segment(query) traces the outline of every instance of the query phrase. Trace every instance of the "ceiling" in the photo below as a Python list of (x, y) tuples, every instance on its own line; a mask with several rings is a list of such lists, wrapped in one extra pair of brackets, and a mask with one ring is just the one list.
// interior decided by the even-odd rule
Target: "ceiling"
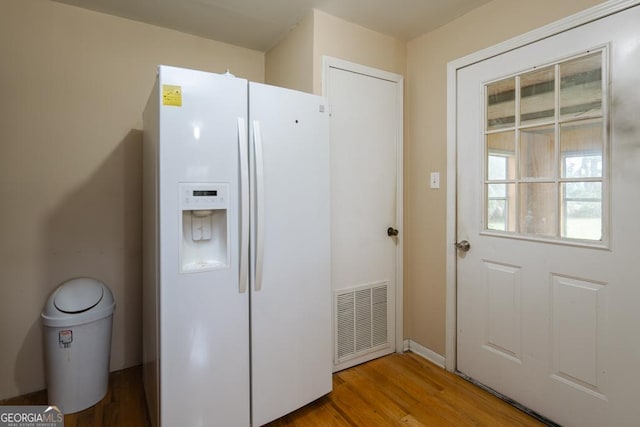
[(314, 8), (381, 33), (406, 41), (432, 30), (491, 0), (54, 0), (59, 2), (156, 25), (235, 45), (266, 52), (279, 41)]

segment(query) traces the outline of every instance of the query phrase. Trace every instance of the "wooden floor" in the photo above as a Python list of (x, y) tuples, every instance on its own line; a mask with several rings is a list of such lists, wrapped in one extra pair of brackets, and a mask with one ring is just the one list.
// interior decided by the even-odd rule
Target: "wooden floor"
[(471, 426), (540, 426), (544, 425), (517, 409), (457, 376), (449, 373), (411, 352), (400, 355), (394, 354), (333, 374), (333, 391), (328, 395), (297, 411), (269, 424), (268, 427), (289, 426), (425, 426), (431, 427), (448, 426), (462, 427)]
[[(83, 411), (64, 416), (64, 427), (147, 427), (151, 426), (148, 416), (142, 381), (142, 366), (135, 367), (111, 373), (109, 380), (109, 387), (105, 396), (99, 403)], [(47, 397), (46, 390), (37, 392), (0, 402), (3, 405), (42, 405), (47, 404)]]
[[(455, 375), (449, 373), (412, 353), (394, 354), (333, 374), (333, 391), (328, 395), (268, 425), (268, 427), (293, 426), (360, 426), (365, 427), (388, 426), (426, 426), (430, 427), (449, 426), (461, 427), (498, 426), (539, 426), (543, 425), (526, 414)], [(76, 427), (127, 426), (144, 427), (150, 425), (144, 400), (140, 366), (111, 374), (109, 391), (103, 400), (93, 407), (81, 412), (65, 416), (65, 427)], [(46, 404), (46, 391), (0, 402), (0, 404)]]

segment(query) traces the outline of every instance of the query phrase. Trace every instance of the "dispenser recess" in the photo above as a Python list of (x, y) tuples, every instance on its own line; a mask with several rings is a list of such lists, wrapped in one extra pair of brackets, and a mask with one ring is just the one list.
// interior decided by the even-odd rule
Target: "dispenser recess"
[(229, 235), (227, 218), (229, 187), (228, 183), (180, 183), (180, 226), (181, 230), (180, 255), (180, 273), (188, 273), (225, 268), (229, 268)]

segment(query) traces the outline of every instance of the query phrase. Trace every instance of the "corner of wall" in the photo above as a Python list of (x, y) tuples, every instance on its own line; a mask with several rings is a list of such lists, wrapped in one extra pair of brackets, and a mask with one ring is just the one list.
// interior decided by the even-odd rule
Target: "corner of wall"
[(329, 56), (405, 76), (406, 66), (406, 42), (347, 21), (314, 8), (313, 17), (314, 24), (313, 45), (313, 91), (317, 94), (322, 94), (323, 56)]
[(265, 54), (265, 83), (306, 92), (313, 92), (313, 55), (314, 33), (314, 13), (311, 12), (293, 28), (289, 32), (286, 36)]

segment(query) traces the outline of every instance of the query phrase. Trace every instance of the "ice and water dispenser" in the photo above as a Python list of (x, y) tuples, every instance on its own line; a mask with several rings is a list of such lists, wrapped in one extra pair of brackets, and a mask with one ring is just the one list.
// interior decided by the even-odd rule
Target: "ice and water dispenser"
[(229, 186), (225, 183), (180, 183), (181, 236), (180, 267), (181, 272), (185, 273), (225, 268), (229, 266), (228, 206)]

